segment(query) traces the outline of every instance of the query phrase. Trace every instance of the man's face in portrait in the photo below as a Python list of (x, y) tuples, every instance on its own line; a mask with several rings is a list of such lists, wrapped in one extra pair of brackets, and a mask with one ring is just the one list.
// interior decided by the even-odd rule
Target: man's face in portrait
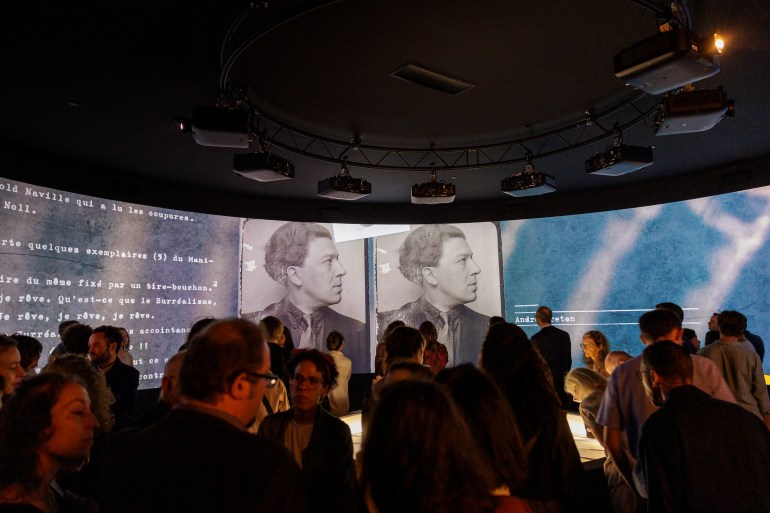
[(342, 298), (342, 278), (347, 272), (339, 261), (339, 254), (333, 241), (325, 237), (318, 237), (309, 241), (307, 255), (302, 267), (289, 267), (289, 279), (298, 286), (309, 301), (318, 307), (331, 305), (339, 303)]
[(427, 268), (433, 277), (426, 276), (425, 279), (436, 286), (436, 293), (444, 298), (445, 302), (456, 305), (468, 303), (476, 300), (477, 294), (477, 276), (480, 272), (480, 269), (472, 257), (473, 253), (467, 242), (464, 238), (455, 237), (445, 240), (442, 244), (442, 254), (436, 267)]

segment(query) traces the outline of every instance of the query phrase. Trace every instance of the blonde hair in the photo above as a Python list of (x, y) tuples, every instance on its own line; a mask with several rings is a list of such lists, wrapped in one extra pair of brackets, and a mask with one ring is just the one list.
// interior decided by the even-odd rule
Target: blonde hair
[(597, 372), (591, 369), (583, 367), (579, 367), (569, 371), (569, 373), (565, 376), (564, 389), (567, 393), (571, 394), (575, 400), (579, 402), (594, 391), (598, 389), (606, 387), (607, 379)]

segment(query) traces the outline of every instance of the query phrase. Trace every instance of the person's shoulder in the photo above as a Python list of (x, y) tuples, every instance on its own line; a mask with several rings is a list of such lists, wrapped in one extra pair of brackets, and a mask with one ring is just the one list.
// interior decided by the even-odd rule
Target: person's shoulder
[(458, 308), (464, 321), (468, 320), (477, 323), (484, 323), (488, 325), (490, 317), (481, 313), (477, 312), (466, 305), (459, 305)]
[[(341, 331), (346, 330), (350, 332), (357, 332), (363, 330), (365, 326), (364, 323), (353, 318), (340, 313), (329, 307), (322, 307), (321, 309), (326, 323), (327, 322), (332, 324), (328, 327), (335, 330), (339, 329)], [(343, 333), (343, 335), (349, 335), (350, 333)]]

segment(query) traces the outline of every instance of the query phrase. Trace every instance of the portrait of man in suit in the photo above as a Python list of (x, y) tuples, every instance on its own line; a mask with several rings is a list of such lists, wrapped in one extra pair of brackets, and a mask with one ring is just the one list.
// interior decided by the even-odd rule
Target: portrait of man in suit
[[(353, 372), (369, 372), (369, 354), (367, 330), (365, 323), (331, 308), (341, 303), (348, 284), (361, 291), (359, 300), (362, 305), (365, 300), (365, 272), (358, 272), (357, 276), (349, 277), (347, 267), (341, 262), (340, 253), (329, 230), (320, 224), (303, 222), (281, 223), (264, 244), (264, 273), (278, 288), (266, 283), (263, 274), (261, 280), (242, 276), (241, 287), (241, 316), (256, 323), (266, 316), (274, 316), (281, 320), (291, 333), (296, 348), (326, 350), (325, 343), (328, 334), (333, 331), (341, 332), (346, 341), (346, 354), (353, 360)], [(252, 224), (251, 229), (244, 229), (244, 255), (242, 259), (242, 274), (254, 273), (258, 267), (256, 261), (247, 260), (247, 252), (254, 247), (254, 241), (246, 241), (247, 235), (257, 237), (264, 232)], [(274, 301), (258, 310), (248, 311), (247, 304), (255, 305), (254, 295), (265, 305), (266, 298), (272, 296)], [(358, 241), (361, 252), (356, 256), (354, 251), (347, 255), (350, 259), (358, 256), (362, 270), (364, 258), (363, 245)], [(259, 224), (261, 228), (272, 223), (268, 221), (249, 220)]]
[[(390, 322), (401, 320), (409, 326), (418, 327), (423, 321), (431, 321), (437, 328), (439, 341), (446, 346), (449, 356), (448, 365), (455, 365), (466, 362), (476, 363), (482, 342), (487, 330), (490, 315), (499, 315), (501, 305), (497, 231), (492, 222), (466, 226), (483, 245), (484, 253), (478, 256), (471, 246), (465, 232), (457, 226), (445, 224), (420, 226), (409, 233), (398, 248), (398, 266), (401, 276), (414, 285), (417, 297), (397, 308), (386, 310), (382, 307), (393, 302), (393, 298), (386, 297), (400, 287), (391, 287), (390, 291), (380, 288), (381, 277), (392, 269), (391, 262), (380, 257), (385, 252), (378, 243), (378, 329), (380, 333)], [(481, 282), (482, 266), (477, 260), (481, 256), (485, 259), (486, 282)], [(483, 304), (476, 306), (480, 311), (468, 306), (479, 299), (480, 291), (485, 296)]]

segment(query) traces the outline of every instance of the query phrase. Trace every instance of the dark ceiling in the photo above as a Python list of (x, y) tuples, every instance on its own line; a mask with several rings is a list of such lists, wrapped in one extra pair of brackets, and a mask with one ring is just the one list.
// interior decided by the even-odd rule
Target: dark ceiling
[[(439, 176), (456, 183), (458, 193), (454, 205), (410, 206), (410, 185), (428, 180), (427, 171), (351, 168), (351, 174), (371, 181), (374, 193), (354, 203), (317, 199), (316, 182), (337, 172), (340, 165), (275, 151), (296, 161), (295, 180), (260, 184), (233, 174), (231, 157), (242, 150), (203, 147), (178, 131), (174, 119), (189, 114), (195, 104), (213, 105), (218, 90), (220, 45), (228, 26), (244, 2), (212, 1), (143, 1), (87, 5), (79, 3), (29, 2), (4, 18), (2, 140), (4, 176), (63, 189), (167, 207), (253, 217), (304, 218), (367, 222), (493, 219), (554, 215), (669, 201), (770, 183), (770, 57), (768, 32), (770, 9), (761, 1), (690, 1), (694, 31), (704, 36), (718, 30), (728, 40), (719, 75), (697, 84), (707, 89), (722, 86), (737, 103), (737, 115), (704, 133), (658, 137), (643, 123), (623, 134), (629, 144), (654, 145), (655, 165), (618, 178), (585, 174), (584, 160), (605, 147), (609, 140), (533, 162), (537, 170), (556, 176), (558, 193), (519, 200), (500, 193), (500, 179), (522, 170), (523, 164), (481, 169), (439, 170)], [(580, 122), (586, 109), (600, 109), (633, 95), (613, 74), (613, 55), (656, 31), (655, 16), (628, 0), (439, 2), (394, 0), (389, 2), (337, 2), (299, 17), (258, 40), (237, 61), (230, 76), (237, 85), (248, 86), (250, 96), (262, 110), (296, 127), (346, 141), (358, 135), (367, 144), (427, 147), (471, 146), (509, 140)], [(393, 78), (390, 73), (410, 61), (475, 84), (469, 91), (452, 96)], [(277, 14), (296, 3), (270, 2), (267, 7)]]

